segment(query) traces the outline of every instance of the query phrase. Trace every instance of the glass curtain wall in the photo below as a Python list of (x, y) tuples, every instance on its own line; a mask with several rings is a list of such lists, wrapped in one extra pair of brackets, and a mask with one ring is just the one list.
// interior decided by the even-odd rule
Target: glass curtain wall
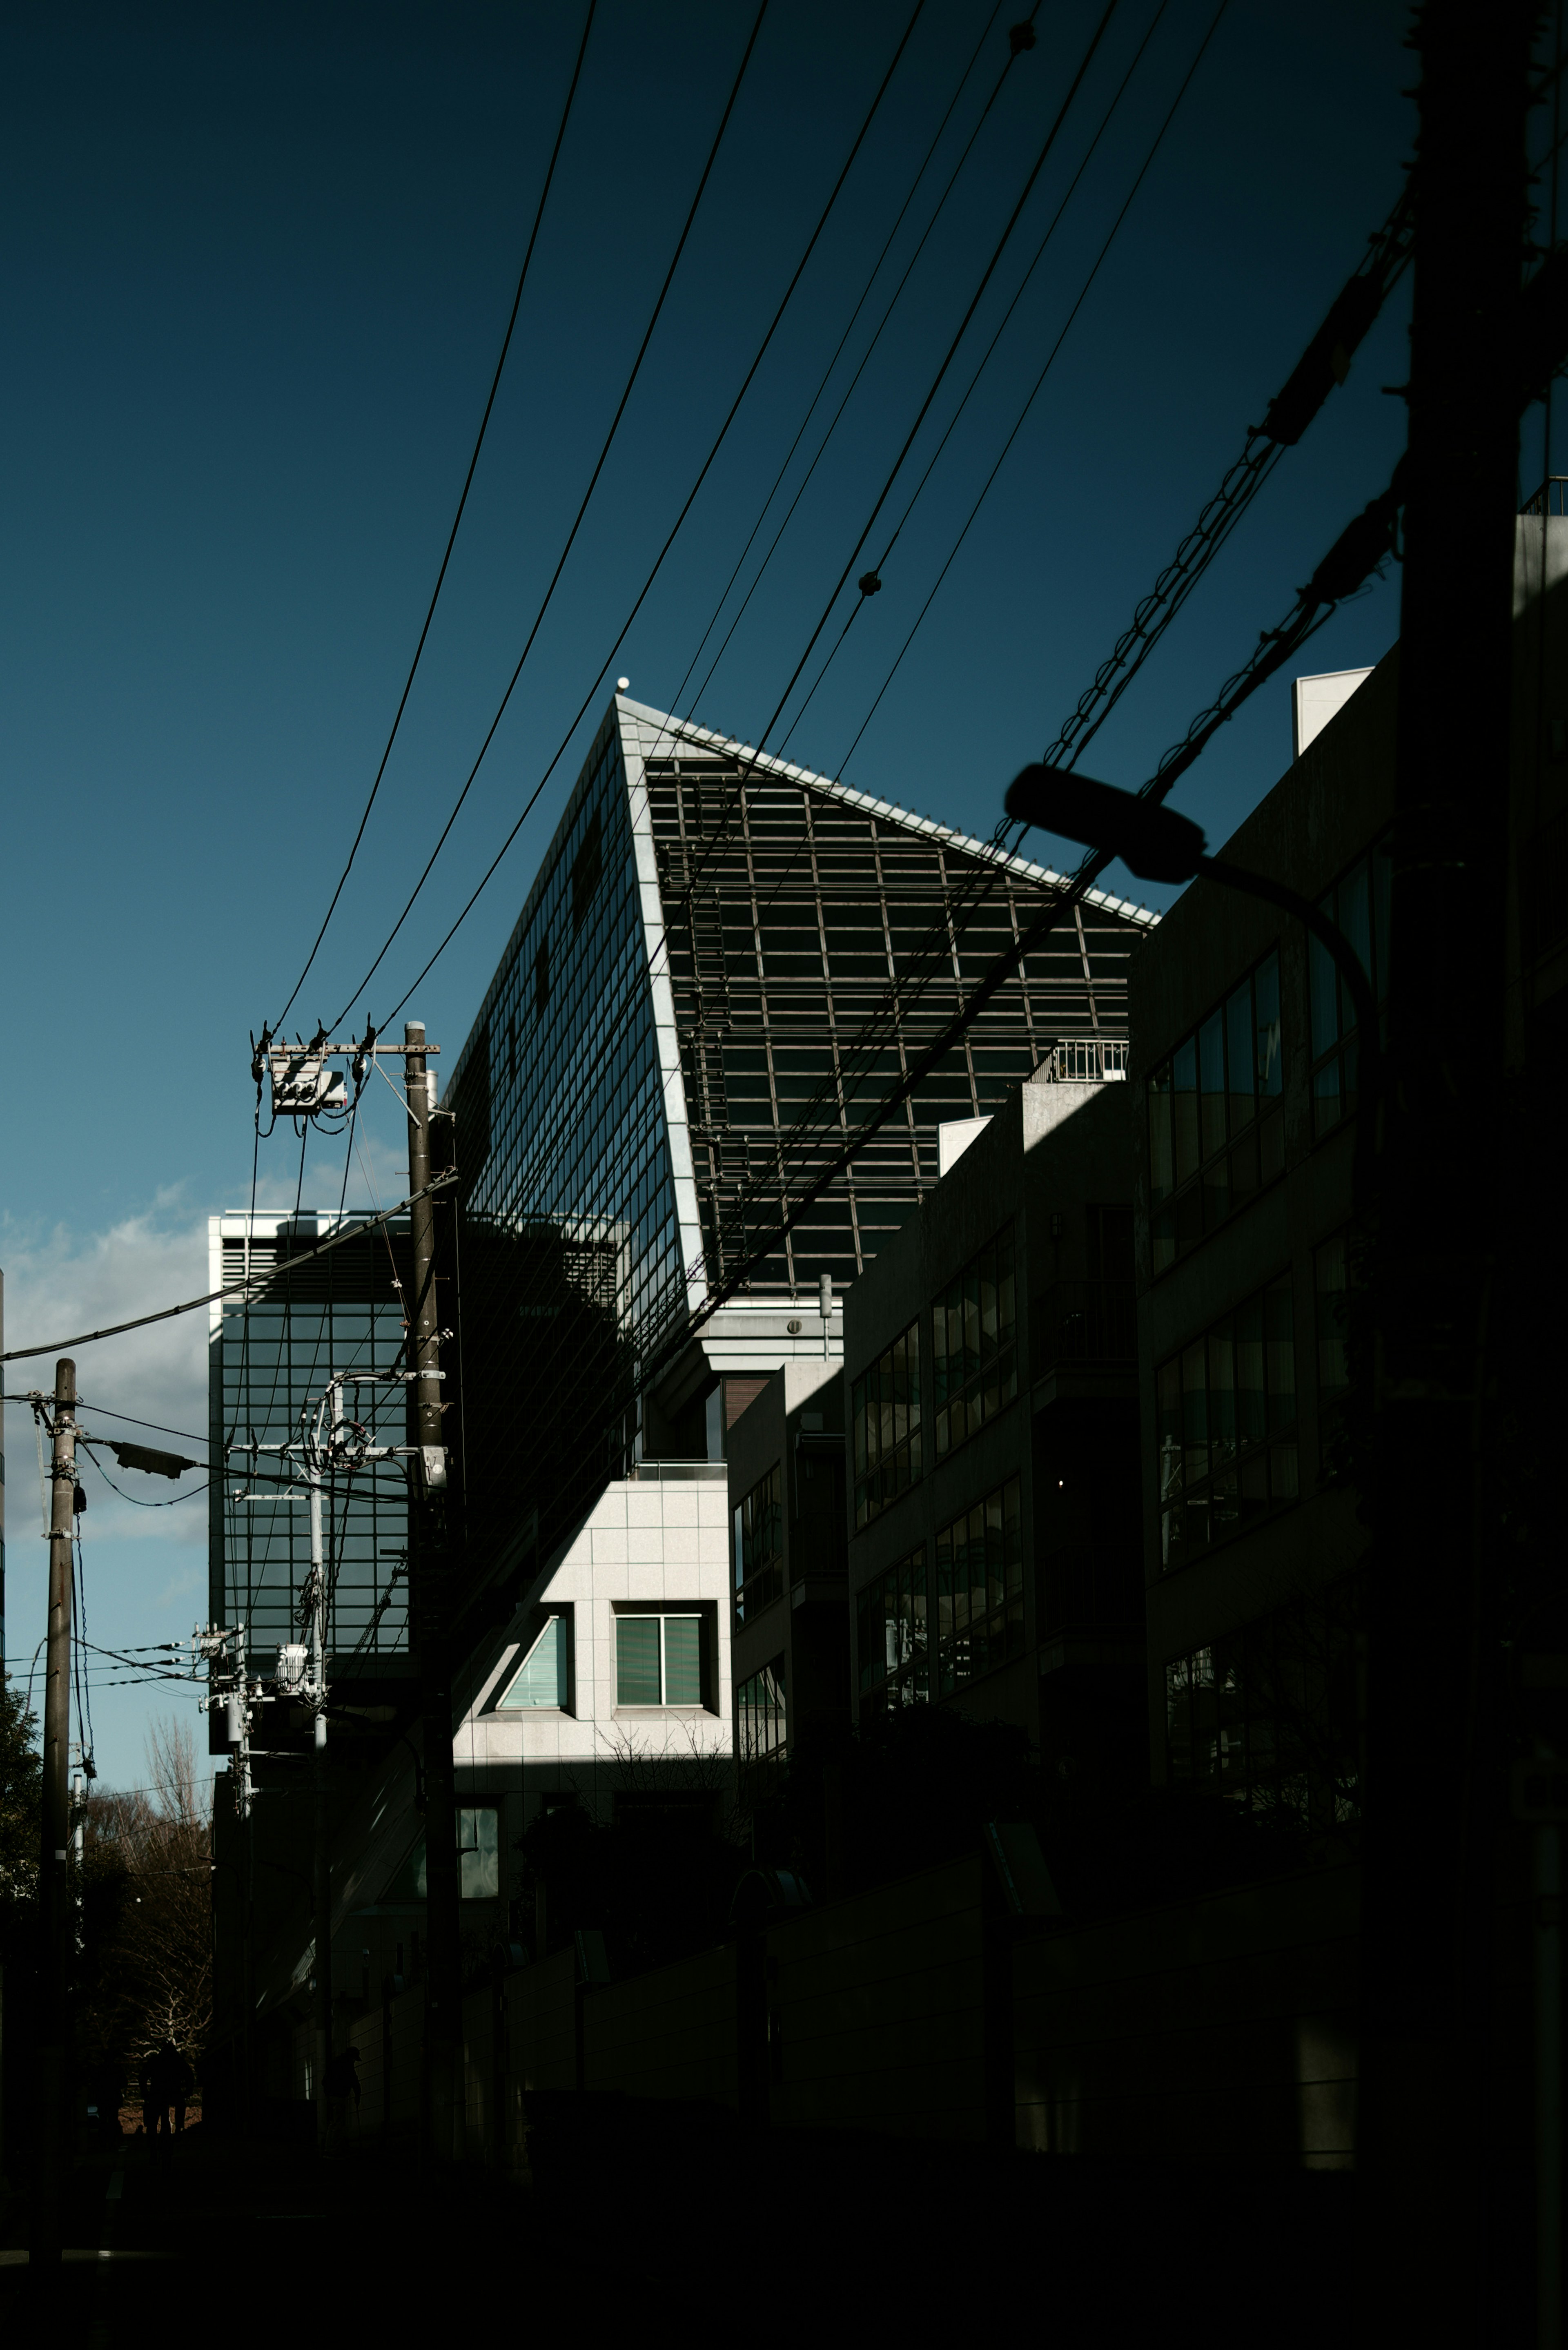
[[(235, 1443), (277, 1444), (300, 1438), (302, 1411), (313, 1411), (333, 1373), (392, 1366), (403, 1340), (403, 1309), (399, 1286), (407, 1243), (402, 1232), (348, 1242), (298, 1270), (268, 1280), (271, 1269), (329, 1234), (334, 1217), (303, 1218), (279, 1231), (275, 1218), (250, 1243), (249, 1273), (266, 1285), (253, 1303), (225, 1302), (216, 1333), (212, 1398), (214, 1449)], [(275, 1454), (230, 1455), (214, 1515), (211, 1607), (214, 1622), (245, 1626), (253, 1669), (272, 1670), (279, 1645), (305, 1638), (299, 1613), (310, 1570), (310, 1516), (306, 1484)], [(394, 1461), (332, 1480), (323, 1492), (324, 1548), (329, 1577), (327, 1642), (332, 1671), (367, 1676), (403, 1667), (408, 1653), (406, 1477)], [(400, 1386), (350, 1389), (349, 1411), (382, 1443), (406, 1442), (404, 1388)], [(231, 1230), (222, 1239), (223, 1281), (239, 1283), (246, 1272), (245, 1238)]]
[[(706, 1257), (711, 1276), (749, 1253), (950, 1019), (967, 992), (1036, 914), (1050, 890), (1012, 868), (991, 868), (919, 820), (808, 782), (674, 754), (648, 760), (647, 776)], [(1093, 902), (1067, 916), (859, 1156), (749, 1278), (752, 1295), (813, 1295), (823, 1273), (847, 1288), (938, 1174), (938, 1125), (991, 1111), (1064, 1039), (1126, 1032), (1127, 957), (1143, 932), (1127, 912)], [(780, 1147), (811, 1104), (821, 1104), (816, 1131), (805, 1149)]]

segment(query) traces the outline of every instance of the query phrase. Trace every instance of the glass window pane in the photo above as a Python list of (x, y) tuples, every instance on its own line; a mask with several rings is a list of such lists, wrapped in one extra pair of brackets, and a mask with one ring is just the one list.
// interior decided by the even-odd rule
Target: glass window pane
[(1223, 1326), (1210, 1334), (1209, 1341), (1209, 1392), (1210, 1434), (1213, 1448), (1213, 1461), (1216, 1469), (1234, 1453), (1237, 1432), (1234, 1351), (1231, 1326)]
[(1189, 1037), (1176, 1052), (1172, 1063), (1173, 1136), (1176, 1181), (1179, 1185), (1197, 1171), (1199, 1161), (1199, 1137), (1197, 1057), (1196, 1037)]
[[(1332, 956), (1316, 935), (1308, 935), (1312, 1050), (1314, 1059), (1331, 1048), (1339, 1037), (1338, 976)], [(1332, 891), (1323, 902), (1323, 910), (1334, 920)]]
[(1237, 1433), (1239, 1444), (1244, 1446), (1261, 1441), (1267, 1432), (1262, 1302), (1255, 1298), (1238, 1310), (1233, 1321)]
[(1252, 992), (1250, 981), (1233, 993), (1225, 1008), (1227, 1075), (1229, 1089), (1229, 1120), (1231, 1135), (1239, 1134), (1250, 1124), (1254, 1113), (1255, 1076), (1252, 1032)]
[(1207, 1474), (1207, 1403), (1204, 1344), (1200, 1341), (1186, 1349), (1182, 1358), (1183, 1439), (1185, 1452), (1185, 1477), (1188, 1483)]
[[(1370, 880), (1369, 858), (1363, 857), (1340, 883), (1337, 891), (1339, 924), (1370, 977), (1373, 970), (1371, 931)], [(1341, 984), (1341, 1018), (1342, 1033), (1355, 1025), (1355, 1006), (1342, 980)]]
[(1317, 1315), (1317, 1350), (1319, 1395), (1326, 1401), (1336, 1399), (1349, 1388), (1345, 1311), (1347, 1285), (1345, 1244), (1343, 1234), (1318, 1247), (1314, 1259)]
[(530, 1707), (564, 1708), (567, 1703), (568, 1644), (565, 1619), (559, 1616), (550, 1617), (499, 1702), (500, 1708)]
[(1282, 1050), (1280, 1008), (1279, 961), (1277, 953), (1272, 953), (1259, 966), (1253, 980), (1258, 1094), (1266, 1100), (1277, 1097), (1282, 1093)]
[(1205, 1022), (1199, 1037), (1200, 1085), (1200, 1133), (1202, 1159), (1207, 1163), (1226, 1142), (1224, 1042), (1224, 1019), (1218, 1010)]
[(1293, 1290), (1288, 1275), (1270, 1285), (1263, 1297), (1271, 1431), (1293, 1427), (1295, 1419), (1295, 1384)]
[(660, 1701), (659, 1648), (659, 1620), (657, 1617), (639, 1617), (621, 1616), (617, 1618), (617, 1703), (622, 1706), (658, 1705)]
[(1149, 1082), (1148, 1099), (1151, 1196), (1157, 1205), (1168, 1197), (1173, 1182), (1170, 1071), (1168, 1064)]
[(701, 1703), (701, 1619), (694, 1617), (665, 1617), (664, 1624), (665, 1675), (665, 1701), (671, 1705), (698, 1705)]
[(1374, 983), (1379, 1005), (1387, 1003), (1390, 970), (1390, 933), (1392, 854), (1386, 843), (1372, 851), (1372, 870)]

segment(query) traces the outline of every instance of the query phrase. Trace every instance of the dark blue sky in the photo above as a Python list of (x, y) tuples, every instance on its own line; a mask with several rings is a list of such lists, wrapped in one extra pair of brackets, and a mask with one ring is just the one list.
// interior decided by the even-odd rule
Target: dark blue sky
[[(196, 1271), (198, 1220), (249, 1191), (248, 1030), (278, 1012), (324, 910), (378, 762), (464, 473), (583, 18), (578, 6), (85, 7), (63, 4), (7, 19), (0, 142), (5, 897), (11, 1050), (4, 1233), (9, 1343), (52, 1335), (49, 1315)], [(855, 784), (985, 833), (1011, 774), (1048, 743), (1397, 197), (1413, 129), (1405, 8), (1388, 0), (1324, 0), (1309, 12), (1232, 0), (1158, 159), (902, 673), (845, 772)], [(447, 589), (361, 858), (298, 1011), (303, 1025), (338, 1010), (422, 861), (487, 726), (620, 392), (753, 17), (752, 5), (601, 1), (573, 122)], [(589, 683), (748, 364), (909, 16), (909, 0), (774, 0), (707, 196), (588, 520), (508, 716), (419, 910), (369, 1002), (382, 1019), (489, 861)], [(694, 714), (754, 741), (798, 657), (974, 286), (1100, 10), (1079, 0), (1045, 0), (1037, 50), (1017, 65), (758, 596)], [(617, 664), (639, 699), (666, 706), (983, 25), (986, 0), (929, 0), (887, 101), (726, 448)], [(1210, 0), (1169, 0), (1125, 99), (859, 624), (790, 742), (790, 754), (835, 773), (952, 542), (1213, 15)], [(1095, 748), (1091, 769), (1135, 783), (1248, 651), (1351, 513), (1386, 483), (1403, 438), (1405, 289)], [(915, 455), (911, 487), (1158, 5), (1124, 0)], [(546, 841), (602, 698), (500, 874), (415, 1003), (452, 1065)], [(1288, 681), (1276, 683), (1213, 749), (1180, 795), (1218, 841), (1268, 788), (1290, 757)], [(1345, 609), (1311, 649), (1314, 670), (1374, 661), (1396, 633), (1397, 581)], [(1005, 55), (1010, 0), (880, 284), (888, 291)], [(164, 1374), (105, 1353), (97, 1392), (135, 1411)], [(264, 1196), (294, 1196), (282, 1141), (262, 1165)], [(324, 1161), (305, 1192), (336, 1195), (341, 1168)], [(200, 1409), (195, 1336), (177, 1375)]]

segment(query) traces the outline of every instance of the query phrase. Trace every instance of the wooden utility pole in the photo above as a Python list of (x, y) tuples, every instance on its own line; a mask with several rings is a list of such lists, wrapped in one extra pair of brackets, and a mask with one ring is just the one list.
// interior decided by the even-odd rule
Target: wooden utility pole
[(71, 1970), (73, 1912), (69, 1875), (68, 1724), (73, 1598), (72, 1535), (76, 1481), (75, 1362), (62, 1357), (57, 1361), (53, 1409), (47, 1666), (44, 1697), (36, 2061), (39, 2158), (32, 2218), (31, 2259), (34, 2266), (60, 2263), (72, 2149), (71, 2063), (68, 1992)]
[(1499, 1667), (1487, 1336), (1501, 1207), (1500, 1139), (1487, 1097), (1500, 1072), (1504, 1006), (1504, 931), (1519, 389), (1518, 324), (1526, 215), (1525, 137), (1533, 9), (1520, 0), (1426, 0), (1414, 24), (1420, 79), (1392, 913), (1392, 978), (1373, 1263), (1375, 1414), (1374, 1543), (1370, 1566), (1362, 2109), (1364, 2339), (1480, 2342), (1488, 2337), (1488, 2161), (1494, 1862), (1503, 1804), (1495, 1691)]
[(419, 1668), (425, 1785), (427, 1931), (425, 2039), (426, 2095), (430, 2154), (440, 2163), (455, 2155), (462, 1998), (458, 1853), (448, 1638), (450, 1559), (447, 1469), (441, 1394), (430, 1127), (433, 1100), (422, 1022), (404, 1025), (412, 1284), (409, 1305), (408, 1357), (413, 1371), (410, 1440), (416, 1445), (410, 1496), (410, 1617)]
[(311, 1563), (311, 1639), (309, 1678), (313, 1720), (313, 1810), (312, 1897), (315, 1923), (314, 1985), (312, 2012), (317, 2149), (325, 2154), (330, 2146), (332, 2106), (329, 2078), (333, 2054), (331, 1812), (327, 1762), (327, 1576), (323, 1527), (321, 1464), (313, 1451), (308, 1458)]

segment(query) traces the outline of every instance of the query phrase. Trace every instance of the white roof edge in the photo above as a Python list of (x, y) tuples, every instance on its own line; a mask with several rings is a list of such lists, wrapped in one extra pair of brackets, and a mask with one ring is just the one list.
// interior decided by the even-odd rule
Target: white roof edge
[[(759, 754), (746, 743), (618, 693), (614, 701), (620, 711), (651, 724), (659, 733), (717, 752), (726, 757), (742, 759), (786, 781), (806, 785), (867, 814), (886, 816), (905, 827), (932, 836), (964, 853), (1003, 866), (1021, 879), (1061, 886), (1069, 878), (1013, 852), (998, 853), (992, 846), (936, 820), (899, 807), (848, 785), (772, 754)], [(1159, 924), (1158, 913), (1092, 888), (1084, 893), (1085, 901), (1150, 929)]]

